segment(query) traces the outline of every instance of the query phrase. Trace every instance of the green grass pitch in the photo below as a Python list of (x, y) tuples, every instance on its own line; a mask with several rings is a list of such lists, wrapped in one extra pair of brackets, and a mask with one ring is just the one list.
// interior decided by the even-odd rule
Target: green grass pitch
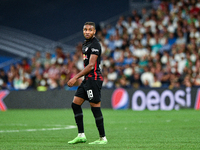
[(0, 150), (63, 150), (67, 149), (72, 150), (122, 150), (130, 149), (139, 150), (145, 149), (146, 150), (173, 150), (180, 149), (191, 150), (200, 149), (200, 112), (192, 109), (184, 109), (177, 111), (176, 110), (170, 111), (147, 111), (149, 110), (142, 111), (122, 110), (102, 109), (104, 117), (105, 127), (108, 144), (104, 145), (89, 145), (88, 143), (98, 139), (98, 134), (93, 116), (90, 109), (83, 109), (84, 118), (85, 132), (88, 141), (84, 143), (72, 145), (66, 143), (77, 136), (77, 128), (73, 128), (75, 125), (72, 109), (31, 109), (27, 110), (23, 109), (14, 109), (12, 110), (8, 110), (4, 112), (0, 112)]

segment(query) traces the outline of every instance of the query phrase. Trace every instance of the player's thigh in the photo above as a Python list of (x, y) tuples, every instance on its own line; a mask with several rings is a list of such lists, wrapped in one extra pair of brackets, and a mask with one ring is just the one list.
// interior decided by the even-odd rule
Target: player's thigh
[(73, 102), (79, 105), (83, 103), (87, 98), (87, 94), (85, 90), (83, 85), (85, 84), (83, 82), (78, 88), (76, 92), (74, 97)]
[(84, 99), (80, 97), (74, 96), (73, 103), (77, 104), (78, 105), (82, 105), (85, 100)]

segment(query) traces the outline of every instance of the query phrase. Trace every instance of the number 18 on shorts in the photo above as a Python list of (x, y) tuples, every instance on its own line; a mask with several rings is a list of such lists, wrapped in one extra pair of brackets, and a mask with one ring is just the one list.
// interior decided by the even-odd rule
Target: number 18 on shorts
[(90, 88), (90, 90), (87, 90), (87, 93), (89, 100), (93, 99), (93, 92)]

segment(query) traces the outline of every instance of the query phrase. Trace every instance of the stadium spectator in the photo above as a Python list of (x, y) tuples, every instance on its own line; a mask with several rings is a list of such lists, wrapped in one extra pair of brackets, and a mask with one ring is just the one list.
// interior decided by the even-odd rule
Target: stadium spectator
[(66, 85), (68, 80), (70, 79), (70, 76), (69, 78), (70, 74), (69, 75), (70, 71), (68, 68), (68, 66), (69, 65), (65, 64), (60, 68), (60, 72), (59, 87), (61, 88), (65, 88)]
[(55, 61), (57, 64), (63, 64), (65, 59), (65, 55), (63, 51), (63, 48), (59, 46), (58, 45), (55, 49), (55, 52), (52, 56), (52, 57)]
[(141, 21), (143, 24), (148, 16), (148, 13), (146, 8), (142, 8), (141, 15)]
[(121, 87), (124, 88), (129, 88), (130, 86), (130, 81), (127, 80), (126, 76), (122, 75), (124, 76), (122, 76), (116, 81), (115, 86), (117, 88)]
[(25, 69), (23, 70), (30, 73), (31, 72), (31, 68), (29, 62), (28, 64), (28, 60), (29, 59), (25, 58), (22, 60), (22, 64), (21, 64), (23, 69)]
[(42, 65), (44, 64), (44, 59), (41, 55), (41, 52), (39, 51), (37, 51), (34, 58), (36, 63), (38, 62), (39, 63)]
[(168, 44), (170, 44), (170, 50), (171, 48), (176, 42), (176, 36), (175, 38), (174, 33), (170, 32), (169, 31)]
[(123, 54), (123, 53), (122, 49), (121, 49), (117, 47), (113, 53), (113, 58), (114, 60), (116, 65), (121, 65), (123, 61), (123, 57), (124, 59)]
[(23, 90), (27, 89), (30, 85), (30, 79), (29, 81), (30, 77), (29, 79), (28, 77), (24, 75), (20, 76), (19, 72), (18, 74), (17, 72), (16, 75), (13, 80), (13, 87), (17, 90)]
[(51, 64), (51, 60), (52, 58), (50, 53), (48, 52), (46, 52), (43, 64), (44, 67), (46, 64)]
[(144, 68), (144, 72), (140, 75), (142, 76), (140, 77), (142, 82), (145, 87), (151, 87), (154, 82), (154, 75), (150, 70), (149, 68), (145, 66)]
[(43, 69), (41, 65), (40, 61), (37, 61), (35, 65), (35, 67), (31, 72), (31, 76), (34, 77), (37, 75), (35, 74), (43, 74)]
[(116, 72), (114, 67), (110, 67), (108, 70), (108, 74), (107, 75), (108, 81), (111, 81), (109, 82), (110, 86), (108, 87), (114, 87), (115, 85), (115, 81), (116, 81), (118, 76), (117, 72)]
[(178, 33), (178, 38), (176, 40), (176, 44), (180, 45), (178, 44), (182, 45), (180, 44), (185, 44), (187, 40), (186, 39), (184, 36), (183, 32), (179, 31), (178, 31), (177, 35)]
[(137, 72), (135, 72), (132, 74), (133, 75), (128, 78), (132, 87), (134, 88), (138, 88), (143, 87), (143, 85), (140, 78), (140, 74)]
[(2, 69), (0, 69), (0, 90), (3, 89), (7, 89), (8, 76), (7, 76), (6, 72)]
[(13, 79), (15, 78), (17, 71), (15, 66), (13, 65), (11, 65), (9, 69), (7, 74), (8, 76), (8, 83), (9, 87), (12, 87), (13, 85)]
[(151, 87), (156, 88), (158, 88), (162, 86), (162, 83), (159, 81), (157, 76), (155, 74), (154, 77), (154, 81), (151, 86)]
[[(200, 0), (195, 1), (195, 0), (188, 1), (183, 0), (179, 1), (174, 0), (168, 1), (164, 1), (154, 0), (152, 9), (143, 8), (140, 14), (137, 10), (133, 10), (130, 15), (119, 16), (118, 20), (113, 24), (108, 24), (96, 33), (102, 47), (102, 66), (101, 66), (104, 79), (103, 87), (106, 88), (123, 87), (127, 88), (131, 87), (135, 88), (144, 87), (166, 87), (170, 88), (185, 87), (199, 86), (200, 69), (200, 33), (199, 29), (200, 25)], [(20, 79), (19, 75), (23, 77), (23, 73), (25, 72), (28, 80), (29, 73), (36, 76), (32, 80), (33, 84), (37, 80), (37, 86), (32, 86), (36, 88), (43, 85), (49, 89), (60, 88), (65, 88), (66, 82), (68, 80), (79, 70), (83, 69), (83, 63), (81, 55), (82, 51), (81, 43), (78, 43), (76, 47), (76, 53), (64, 54), (62, 47), (55, 47), (55, 54), (46, 53), (44, 60), (41, 56), (39, 52), (35, 54), (35, 57), (31, 59), (31, 63), (26, 59), (23, 60), (22, 64), (11, 65), (9, 70), (7, 73), (7, 88), (12, 90), (13, 86), (14, 80)], [(46, 84), (38, 82), (38, 81), (45, 79)], [(40, 62), (40, 68), (38, 72), (38, 61)], [(81, 83), (81, 78), (77, 83), (77, 85)], [(29, 87), (31, 86), (31, 82), (29, 82)]]

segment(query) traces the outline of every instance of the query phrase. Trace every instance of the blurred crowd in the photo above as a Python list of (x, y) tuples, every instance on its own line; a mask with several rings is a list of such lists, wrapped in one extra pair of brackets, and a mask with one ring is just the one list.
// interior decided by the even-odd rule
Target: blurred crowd
[[(108, 25), (101, 27), (101, 29), (97, 31), (96, 36), (100, 41), (102, 48), (102, 61), (101, 66), (104, 79), (103, 88), (115, 88), (119, 87), (128, 88), (144, 88), (148, 87), (155, 88), (164, 87), (170, 89), (184, 87), (196, 87), (200, 86), (200, 0), (173, 0), (169, 1), (156, 1), (156, 5), (152, 9), (148, 10), (144, 8), (140, 12), (133, 10), (129, 16), (119, 16), (119, 18), (115, 25)], [(34, 88), (40, 91), (44, 91), (50, 89), (68, 89), (66, 82), (82, 69), (83, 69), (82, 50), (82, 44), (81, 42), (76, 45), (76, 51), (72, 53), (64, 53), (61, 47), (55, 47), (55, 54), (51, 54), (47, 52), (45, 57), (41, 57), (41, 53), (37, 52), (32, 60), (23, 59), (22, 63), (11, 65), (9, 71), (0, 70), (0, 87), (3, 89), (13, 89), (17, 90), (24, 89), (30, 89)], [(77, 87), (82, 82), (83, 77), (76, 82)]]

